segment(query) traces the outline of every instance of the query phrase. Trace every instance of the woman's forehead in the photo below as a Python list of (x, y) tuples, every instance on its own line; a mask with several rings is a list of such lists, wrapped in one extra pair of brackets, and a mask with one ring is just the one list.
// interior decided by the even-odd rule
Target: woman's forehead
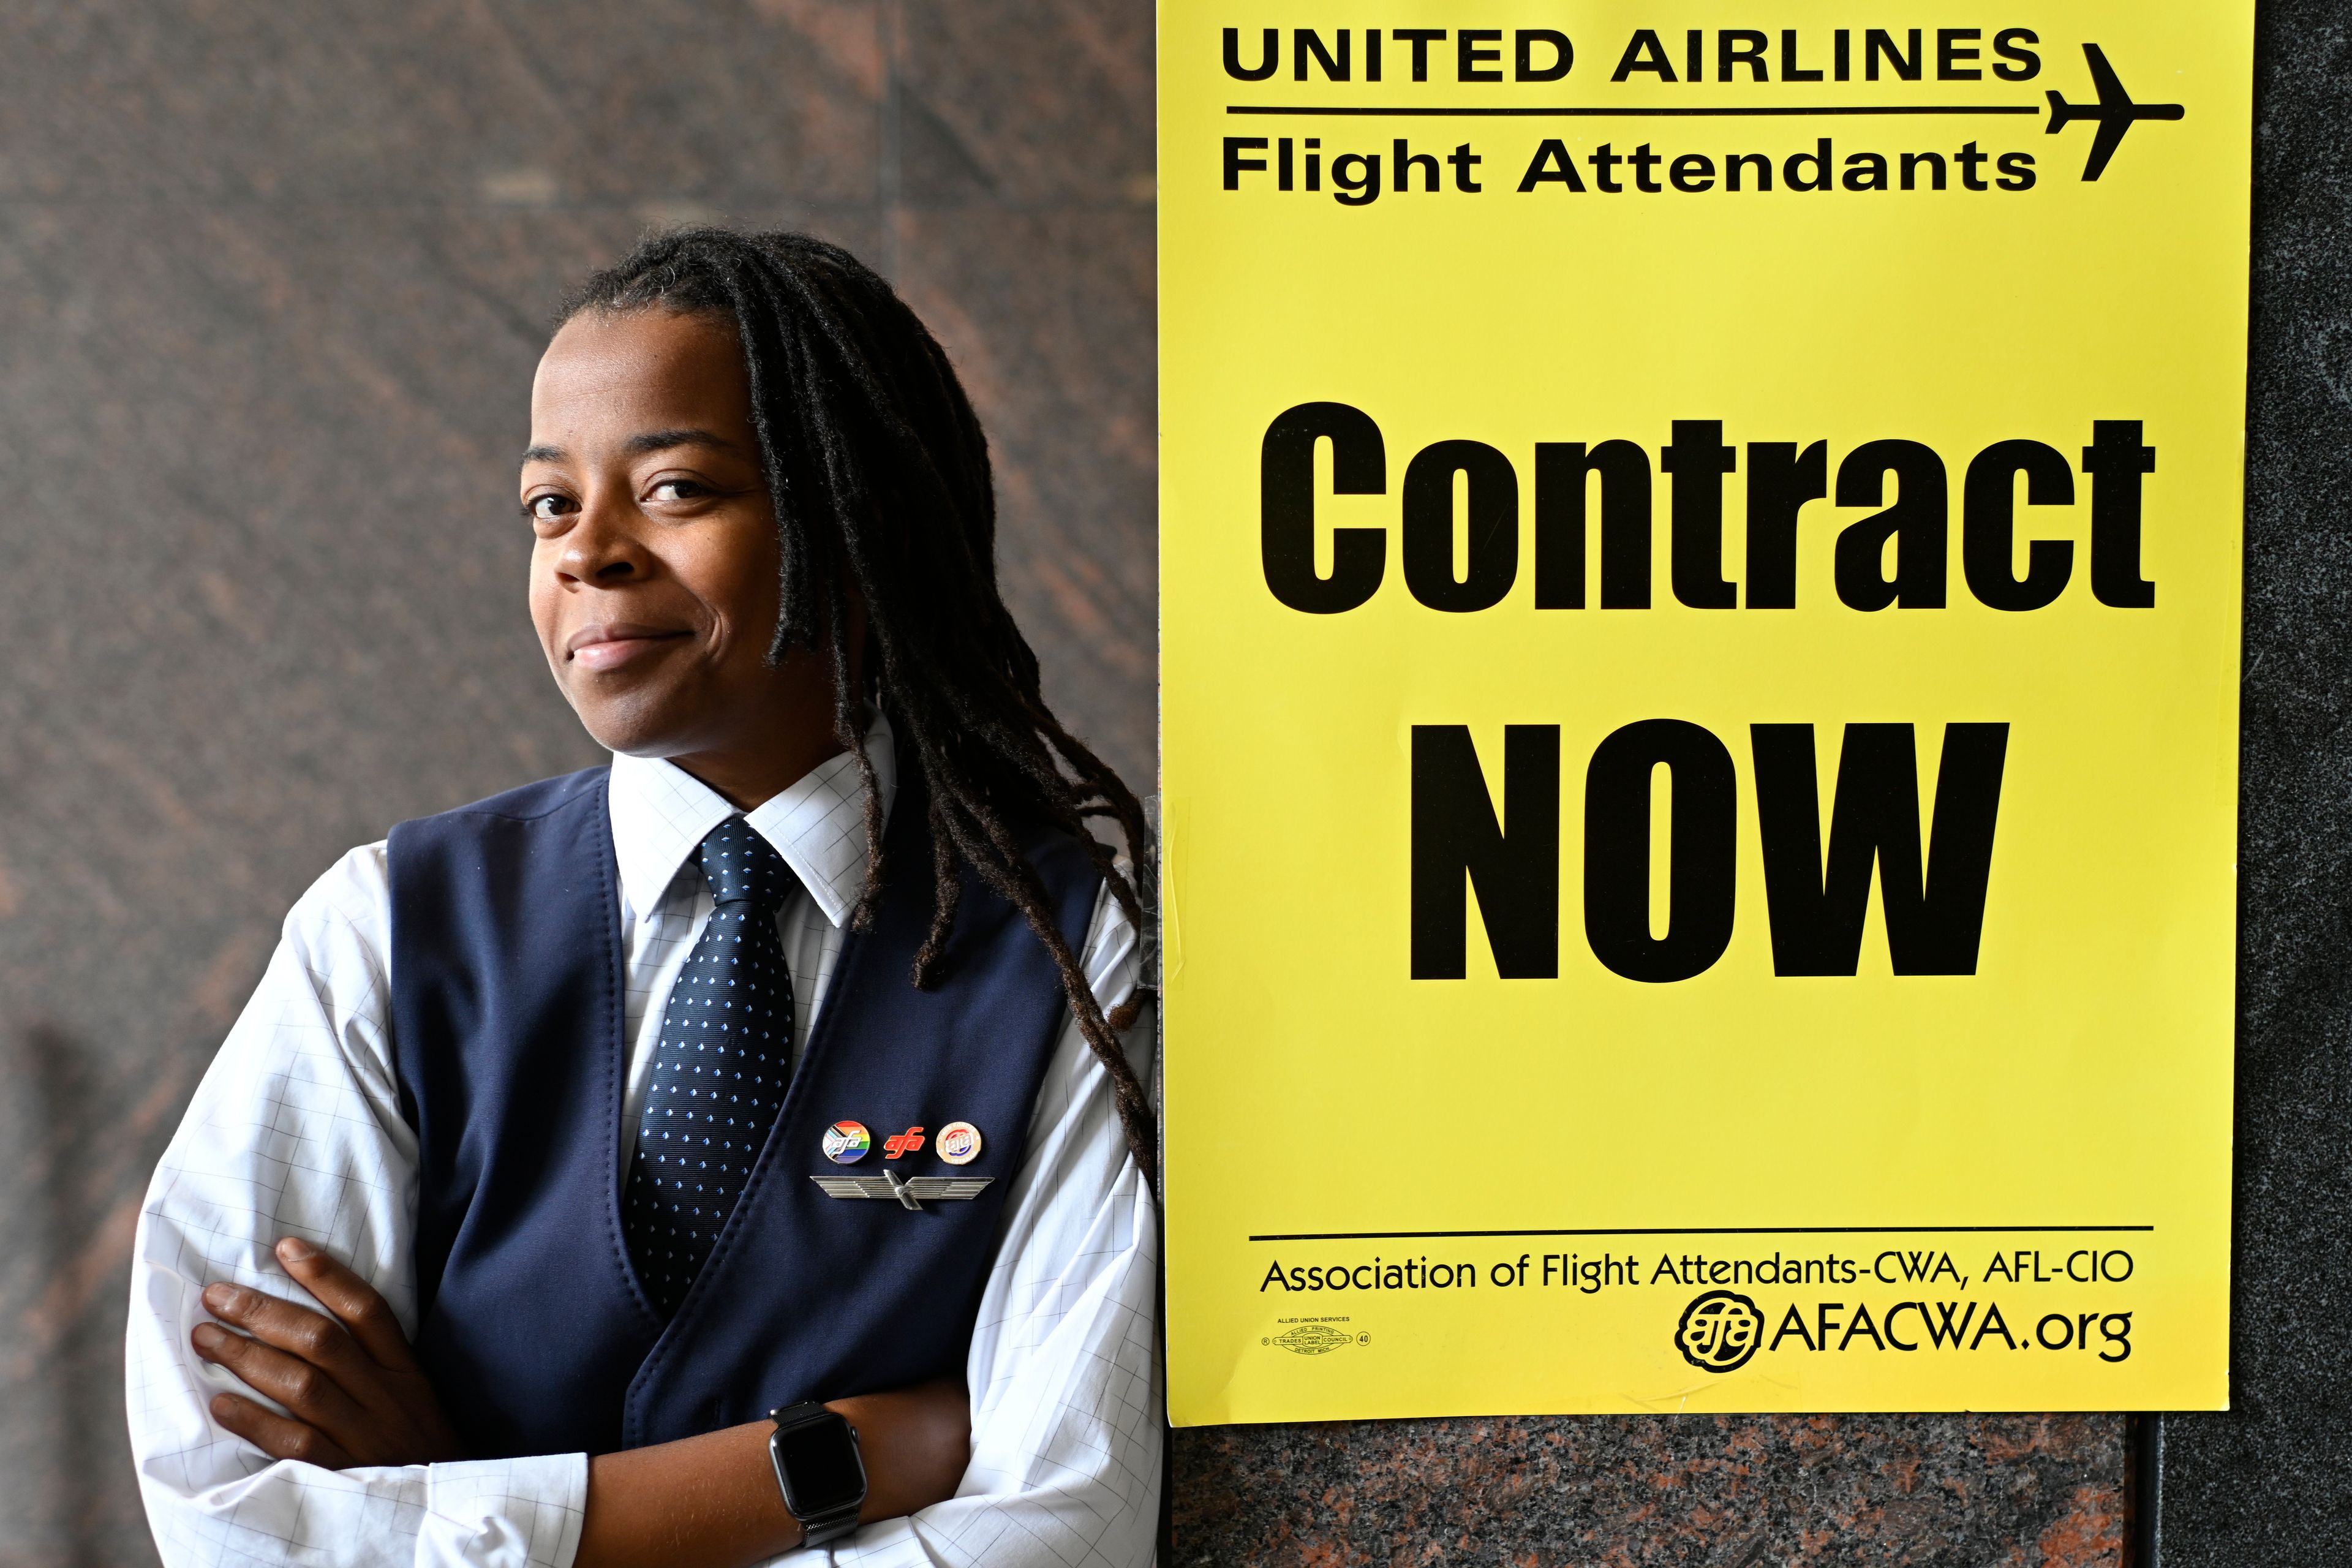
[(533, 442), (541, 443), (560, 426), (580, 429), (695, 426), (748, 429), (751, 422), (750, 392), (738, 339), (732, 324), (715, 318), (651, 309), (623, 313), (592, 310), (574, 317), (555, 334), (538, 368), (532, 392)]

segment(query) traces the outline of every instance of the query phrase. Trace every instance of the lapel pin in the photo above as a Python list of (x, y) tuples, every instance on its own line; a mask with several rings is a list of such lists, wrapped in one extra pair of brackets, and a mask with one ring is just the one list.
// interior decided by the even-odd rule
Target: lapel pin
[(871, 1139), (868, 1130), (861, 1123), (855, 1121), (842, 1121), (833, 1124), (823, 1133), (822, 1147), (826, 1158), (839, 1163), (849, 1163), (861, 1160), (871, 1149)]
[(947, 1163), (959, 1166), (968, 1164), (979, 1156), (982, 1148), (982, 1138), (978, 1129), (969, 1122), (958, 1121), (948, 1124), (937, 1134), (934, 1148), (940, 1158)]

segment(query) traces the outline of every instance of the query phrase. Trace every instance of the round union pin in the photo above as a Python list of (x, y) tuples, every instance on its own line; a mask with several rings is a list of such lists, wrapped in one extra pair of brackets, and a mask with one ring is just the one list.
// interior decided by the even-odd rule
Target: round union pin
[(865, 1125), (856, 1121), (841, 1121), (827, 1128), (823, 1136), (823, 1150), (828, 1159), (840, 1163), (854, 1163), (863, 1158), (870, 1150), (872, 1143), (870, 1133)]
[(941, 1129), (936, 1136), (934, 1147), (940, 1158), (947, 1163), (958, 1166), (968, 1164), (980, 1155), (982, 1146), (982, 1138), (978, 1129), (969, 1122), (954, 1121)]

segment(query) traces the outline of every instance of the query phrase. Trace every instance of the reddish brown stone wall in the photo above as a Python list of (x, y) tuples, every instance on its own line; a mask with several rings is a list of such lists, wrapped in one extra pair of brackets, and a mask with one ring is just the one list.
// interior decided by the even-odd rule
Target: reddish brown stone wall
[(2103, 1568), (2118, 1563), (2123, 1538), (2122, 1418), (2111, 1415), (1495, 1418), (1202, 1429), (1177, 1434), (1172, 1568), (1310, 1564), (1317, 1568), (1742, 1568), (1892, 1563), (1957, 1568)]

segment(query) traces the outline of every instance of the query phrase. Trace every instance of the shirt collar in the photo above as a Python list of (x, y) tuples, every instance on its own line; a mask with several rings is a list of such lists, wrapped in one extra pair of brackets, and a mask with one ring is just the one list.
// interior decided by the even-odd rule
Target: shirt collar
[[(633, 916), (641, 918), (656, 908), (706, 836), (736, 810), (721, 795), (669, 761), (614, 754), (609, 784), (609, 815), (623, 893)], [(866, 851), (861, 784), (856, 756), (843, 752), (746, 815), (748, 823), (781, 855), (833, 926), (844, 927), (865, 887)], [(864, 740), (876, 773), (879, 805), (886, 823), (895, 797), (895, 753), (889, 722), (877, 712)]]

